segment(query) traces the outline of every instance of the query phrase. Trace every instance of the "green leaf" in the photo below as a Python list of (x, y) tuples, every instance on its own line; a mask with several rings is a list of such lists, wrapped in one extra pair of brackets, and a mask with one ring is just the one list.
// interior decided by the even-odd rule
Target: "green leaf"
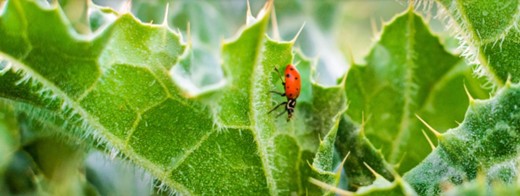
[[(64, 140), (68, 140), (75, 145), (81, 140), (85, 140), (88, 143), (95, 143), (96, 138), (82, 138), (76, 136), (84, 136), (89, 134), (79, 121), (74, 117), (71, 120), (70, 113), (66, 112), (59, 113), (62, 109), (60, 100), (52, 98), (48, 91), (42, 91), (42, 86), (30, 81), (19, 73), (10, 68), (0, 75), (0, 100), (0, 104), (9, 105), (13, 114), (8, 115), (16, 115), (18, 119), (23, 120), (23, 124), (17, 125), (18, 127), (13, 127), (15, 135), (22, 135), (23, 137), (18, 138), (20, 145), (27, 145), (43, 137), (55, 137), (58, 132)], [(30, 127), (30, 130), (20, 130), (24, 127)], [(96, 148), (102, 149), (99, 145)]]
[[(183, 70), (190, 70), (198, 61), (190, 61), (197, 56), (197, 51), (183, 44), (178, 34), (171, 32), (167, 26), (140, 23), (131, 15), (108, 10), (116, 19), (100, 25), (94, 25), (98, 32), (87, 37), (76, 35), (57, 7), (43, 9), (32, 1), (8, 1), (0, 19), (0, 36), (7, 38), (0, 40), (0, 56), (7, 58), (11, 65), (0, 78), (2, 88), (0, 96), (36, 118), (66, 130), (71, 129), (68, 134), (86, 143), (99, 145), (112, 156), (120, 156), (143, 168), (173, 190), (183, 194), (289, 194), (322, 193), (318, 188), (308, 184), (308, 177), (316, 175), (309, 164), (318, 150), (320, 135), (327, 135), (337, 124), (337, 117), (346, 107), (344, 85), (329, 87), (320, 86), (311, 80), (311, 62), (300, 57), (302, 63), (296, 67), (302, 70), (302, 100), (298, 102), (295, 117), (290, 122), (267, 113), (273, 105), (273, 100), (284, 101), (282, 97), (268, 93), (276, 86), (280, 87), (277, 74), (272, 72), (275, 66), (281, 67), (293, 62), (292, 42), (275, 41), (265, 36), (271, 8), (269, 2), (257, 18), (249, 17), (249, 23), (235, 39), (224, 43), (220, 57), (224, 76), (222, 84), (208, 91), (190, 92), (187, 83), (200, 84), (204, 90), (206, 83), (197, 83), (191, 73), (178, 73)], [(332, 168), (332, 162), (318, 159), (317, 163), (328, 169)], [(325, 148), (320, 152), (332, 154), (332, 148)]]
[[(314, 173), (314, 177), (319, 180), (325, 183), (331, 184), (337, 186), (339, 182), (341, 176), (341, 172), (333, 172), (335, 163), (334, 159), (334, 145), (336, 138), (338, 127), (339, 122), (339, 118), (342, 113), (338, 113), (338, 116), (334, 119), (337, 119), (335, 124), (329, 132), (321, 142), (312, 164), (312, 169)], [(324, 195), (331, 195), (331, 192), (325, 192)]]
[(520, 69), (518, 65), (520, 62), (516, 57), (520, 55), (520, 31), (518, 24), (520, 17), (519, 0), (491, 1), (480, 1), (476, 0), (466, 1), (444, 0), (436, 0), (442, 7), (441, 15), (446, 17), (462, 43), (462, 48), (466, 49), (464, 54), (470, 57), (469, 61), (474, 61), (480, 64), (483, 74), (488, 75), (493, 82), (498, 85), (503, 85), (508, 78), (514, 82), (520, 82)]
[(404, 179), (421, 195), (430, 195), (439, 194), (442, 190), (442, 186), (446, 184), (460, 184), (464, 181), (468, 181), (476, 178), (478, 173), (482, 173), (491, 181), (498, 181), (510, 183), (517, 179), (519, 150), (520, 142), (520, 108), (518, 104), (520, 99), (520, 85), (507, 83), (505, 87), (498, 91), (493, 98), (486, 100), (472, 100), (463, 122), (457, 128), (451, 129), (445, 133), (438, 136), (439, 146), (419, 165), (404, 175)]
[(372, 172), (364, 165), (366, 164), (371, 165), (369, 166), (380, 175), (390, 181), (394, 181), (393, 168), (385, 161), (381, 151), (376, 150), (374, 147), (366, 137), (364, 131), (363, 125), (359, 126), (354, 123), (348, 116), (344, 115), (339, 123), (338, 134), (335, 145), (340, 155), (344, 156), (350, 153), (349, 157), (343, 166), (345, 172), (348, 179), (348, 190), (355, 190), (360, 187), (371, 185), (376, 179)]
[[(332, 173), (336, 163), (331, 159), (334, 152), (331, 141), (335, 141), (338, 119), (338, 115), (344, 112), (346, 108), (346, 99), (344, 93), (344, 85), (340, 85), (325, 87), (315, 82), (312, 77), (314, 73), (316, 61), (306, 58), (300, 52), (296, 52), (294, 61), (298, 62), (297, 67), (300, 73), (302, 80), (302, 91), (298, 100), (296, 116), (293, 123), (287, 124), (284, 119), (278, 119), (276, 124), (281, 132), (275, 142), (276, 146), (287, 146), (287, 148), (277, 148), (278, 154), (290, 154), (297, 155), (295, 160), (292, 156), (280, 156), (279, 160), (293, 160), (291, 164), (282, 166), (290, 170), (294, 170), (296, 165), (296, 170), (301, 170), (302, 176), (297, 182), (292, 182), (282, 179), (282, 183), (290, 183), (290, 187), (297, 185), (301, 188), (299, 194), (307, 194), (316, 195), (327, 194), (318, 187), (313, 185), (309, 182), (308, 177), (313, 177), (328, 182), (336, 184), (336, 175)], [(278, 92), (282, 90), (278, 75), (273, 73), (272, 78), (272, 84), (276, 84)], [(275, 95), (275, 99), (279, 96)]]
[(381, 149), (385, 158), (388, 162), (396, 165), (399, 173), (404, 173), (419, 163), (430, 151), (427, 141), (422, 134), (421, 129), (427, 129), (416, 119), (415, 114), (423, 117), (434, 125), (436, 129), (442, 130), (456, 126), (455, 121), (462, 120), (467, 101), (463, 88), (465, 83), (469, 88), (471, 93), (478, 97), (486, 96), (486, 92), (480, 89), (480, 83), (472, 77), (470, 67), (464, 64), (461, 59), (447, 52), (436, 37), (431, 32), (421, 17), (413, 12), (413, 7), (409, 9), (395, 18), (385, 26), (379, 40), (373, 47), (366, 59), (366, 65), (353, 65), (348, 74), (346, 85), (347, 96), (350, 102), (348, 114), (355, 122), (361, 122), (363, 113), (366, 119), (364, 130), (366, 136), (375, 147)]

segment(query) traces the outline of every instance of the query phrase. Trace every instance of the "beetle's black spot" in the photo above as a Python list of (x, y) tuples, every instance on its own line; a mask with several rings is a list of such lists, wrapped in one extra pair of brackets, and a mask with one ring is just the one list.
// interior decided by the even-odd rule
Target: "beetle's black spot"
[(295, 77), (295, 80), (298, 80), (298, 77)]
[(289, 97), (292, 97), (293, 94), (291, 94), (293, 93), (289, 94)]
[(296, 88), (297, 92), (299, 89), (300, 88)]
[(294, 70), (291, 66), (290, 70), (293, 71)]
[(286, 74), (286, 77), (289, 78), (290, 76), (290, 74)]

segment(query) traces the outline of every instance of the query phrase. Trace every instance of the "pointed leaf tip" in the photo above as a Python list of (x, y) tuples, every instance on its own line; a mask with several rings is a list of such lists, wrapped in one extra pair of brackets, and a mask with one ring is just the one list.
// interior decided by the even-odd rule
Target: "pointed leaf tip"
[[(347, 45), (347, 55), (346, 55), (351, 66), (355, 65), (355, 61), (351, 46), (348, 43)], [(344, 74), (348, 74), (348, 70), (347, 72)]]
[(251, 9), (250, 3), (249, 0), (246, 1), (247, 7), (246, 20), (246, 24), (248, 25), (253, 24), (256, 20), (252, 14)]
[(127, 1), (123, 3), (119, 11), (121, 13), (129, 13), (131, 12), (132, 2), (131, 0), (127, 0)]
[(251, 11), (251, 7), (249, 1), (249, 0), (247, 2), (247, 16), (246, 25), (250, 25), (254, 23), (259, 19), (265, 17), (263, 16), (269, 13), (269, 12), (272, 8), (272, 4), (273, 4), (272, 0), (268, 0), (264, 5), (264, 6), (259, 12), (256, 17), (253, 16)]
[(276, 14), (276, 13), (274, 6), (273, 9), (271, 13), (272, 28), (273, 38), (276, 40), (281, 40), (281, 36), (279, 30)]
[(260, 11), (257, 16), (257, 18), (261, 18), (272, 9), (273, 5), (273, 0), (267, 0), (267, 1), (264, 5), (264, 6)]
[(187, 23), (187, 33), (186, 31), (187, 35), (187, 41), (189, 46), (191, 46), (192, 42), (191, 33), (191, 25), (189, 21)]

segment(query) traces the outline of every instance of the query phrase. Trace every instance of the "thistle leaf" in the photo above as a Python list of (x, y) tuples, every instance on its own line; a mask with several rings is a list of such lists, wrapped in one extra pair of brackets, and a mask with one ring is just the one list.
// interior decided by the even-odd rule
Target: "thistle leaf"
[(409, 9), (395, 18), (384, 27), (380, 39), (373, 47), (366, 59), (366, 65), (353, 65), (348, 73), (346, 85), (347, 97), (351, 103), (347, 113), (355, 122), (361, 123), (363, 113), (366, 121), (364, 128), (365, 135), (377, 149), (381, 149), (385, 158), (389, 163), (394, 164), (400, 174), (404, 173), (419, 163), (431, 150), (421, 131), (427, 128), (419, 122), (415, 115), (421, 116), (428, 122), (433, 122), (435, 129), (442, 130), (456, 126), (455, 121), (461, 121), (468, 102), (464, 90), (464, 83), (468, 86), (471, 93), (476, 97), (483, 97), (487, 94), (481, 89), (479, 81), (472, 77), (470, 67), (463, 63), (462, 59), (447, 52), (437, 37), (432, 34), (422, 18), (414, 12), (412, 6)]
[[(123, 14), (104, 8), (92, 13), (108, 13), (116, 18), (100, 25), (94, 25), (97, 29), (95, 34), (84, 36), (76, 34), (58, 7), (44, 8), (33, 1), (8, 1), (0, 19), (0, 35), (4, 38), (0, 42), (0, 56), (8, 60), (12, 66), (2, 70), (0, 97), (39, 120), (52, 124), (70, 133), (50, 130), (77, 138), (81, 141), (101, 148), (112, 157), (121, 157), (142, 168), (174, 191), (183, 194), (257, 194), (322, 193), (319, 189), (309, 185), (308, 178), (315, 175), (310, 165), (318, 149), (320, 139), (334, 129), (338, 116), (346, 107), (344, 85), (329, 87), (324, 87), (311, 81), (311, 62), (307, 60), (297, 66), (302, 72), (304, 99), (297, 104), (295, 117), (290, 122), (267, 114), (274, 100), (284, 99), (268, 93), (280, 83), (274, 80), (277, 76), (272, 71), (275, 66), (282, 67), (293, 62), (292, 42), (275, 41), (265, 35), (270, 14), (272, 2), (268, 2), (259, 15), (248, 23), (234, 39), (224, 42), (220, 56), (224, 78), (212, 90), (202, 90), (195, 93), (188, 91), (189, 87), (176, 77), (183, 76), (189, 83), (194, 77), (179, 72), (178, 65), (187, 71), (199, 61), (189, 61), (198, 54), (181, 41), (181, 37), (166, 26), (143, 24), (129, 14)], [(333, 162), (316, 161), (331, 169)], [(333, 153), (328, 147), (324, 153)]]
[(520, 109), (518, 100), (520, 100), (520, 85), (507, 83), (503, 88), (499, 90), (493, 98), (486, 100), (474, 100), (468, 109), (464, 120), (457, 128), (451, 129), (439, 136), (439, 146), (419, 165), (405, 174), (404, 178), (420, 195), (433, 195), (440, 194), (445, 186), (456, 185), (475, 179), (479, 173), (484, 175), (490, 181), (496, 181), (510, 183), (516, 181), (518, 172), (518, 160), (520, 140)]

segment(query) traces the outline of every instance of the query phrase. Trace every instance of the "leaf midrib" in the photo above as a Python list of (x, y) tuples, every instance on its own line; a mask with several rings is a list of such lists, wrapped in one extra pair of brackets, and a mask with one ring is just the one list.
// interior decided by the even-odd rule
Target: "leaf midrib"
[(403, 138), (406, 131), (410, 132), (409, 128), (410, 120), (409, 118), (410, 114), (410, 105), (413, 103), (412, 98), (414, 90), (413, 89), (413, 77), (415, 65), (413, 51), (415, 43), (415, 16), (413, 10), (413, 6), (410, 6), (408, 12), (407, 30), (408, 34), (406, 34), (408, 39), (406, 47), (406, 65), (405, 86), (403, 96), (404, 100), (403, 113), (401, 116), (401, 119), (398, 132), (396, 137), (395, 142), (392, 142), (392, 150), (390, 154), (389, 160), (394, 163), (397, 161), (400, 150), (400, 146), (402, 143)]
[[(257, 54), (255, 58), (254, 62), (256, 62), (253, 68), (254, 72), (250, 77), (250, 96), (249, 107), (251, 112), (249, 117), (250, 119), (252, 131), (259, 150), (260, 157), (262, 161), (263, 169), (266, 177), (266, 181), (271, 194), (272, 195), (277, 195), (277, 186), (273, 176), (272, 169), (273, 167), (270, 161), (268, 156), (269, 154), (267, 148), (269, 141), (270, 137), (265, 138), (266, 142), (260, 135), (261, 130), (267, 130), (268, 128), (265, 123), (257, 124), (257, 115), (264, 115), (262, 114), (258, 114), (259, 111), (264, 111), (260, 108), (255, 108), (255, 105), (263, 105), (261, 104), (256, 104), (255, 99), (260, 97), (255, 96), (255, 81), (260, 81), (264, 77), (263, 66), (261, 61), (263, 56), (261, 51), (264, 46), (264, 34), (260, 34), (260, 37), (256, 48)], [(262, 28), (265, 29), (265, 24)]]

